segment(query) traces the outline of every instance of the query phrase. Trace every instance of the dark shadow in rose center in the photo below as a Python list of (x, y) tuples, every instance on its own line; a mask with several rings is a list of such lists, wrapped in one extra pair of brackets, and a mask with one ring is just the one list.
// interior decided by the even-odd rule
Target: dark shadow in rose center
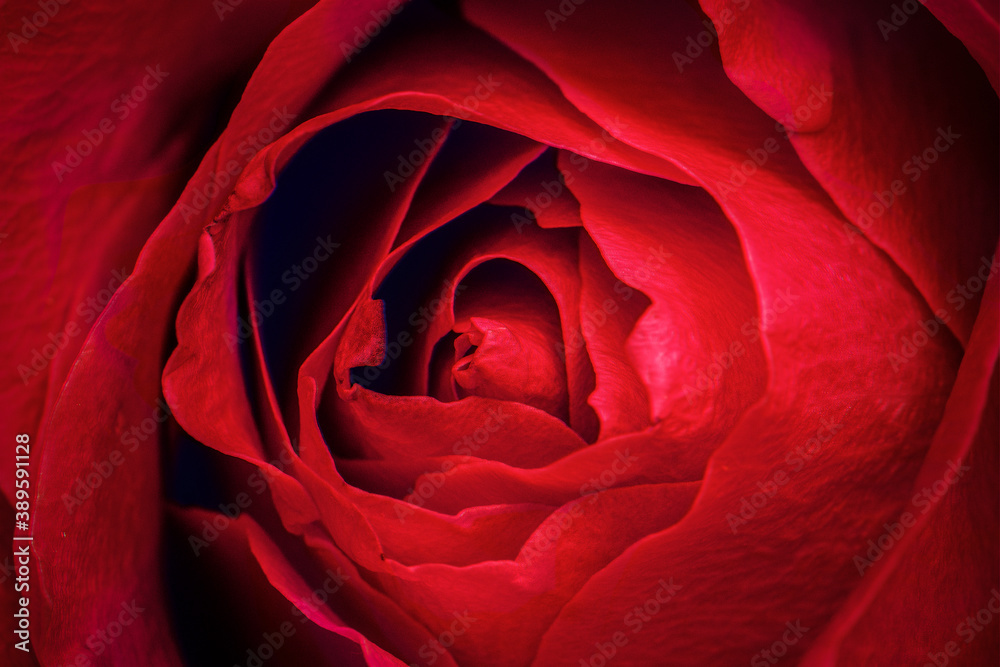
[[(508, 231), (512, 208), (482, 205), (422, 238), (401, 258), (377, 288), (373, 297), (384, 301), (386, 324), (386, 357), (381, 365), (352, 368), (352, 381), (380, 394), (407, 396), (431, 396), (446, 403), (474, 395), (526, 403), (543, 410), (568, 423), (566, 368), (558, 352), (563, 341), (557, 302), (543, 281), (523, 264), (505, 257), (497, 257), (490, 241)], [(537, 230), (566, 241), (580, 232), (576, 230)], [(470, 266), (465, 276), (458, 275), (464, 265)], [(453, 298), (455, 321), (451, 322)]]

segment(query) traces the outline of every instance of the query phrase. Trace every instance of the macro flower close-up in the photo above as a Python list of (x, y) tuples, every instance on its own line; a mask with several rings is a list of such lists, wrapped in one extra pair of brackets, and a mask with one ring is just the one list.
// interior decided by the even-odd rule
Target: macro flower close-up
[(0, 268), (5, 283), (0, 405), (2, 415), (0, 603), (7, 622), (2, 664), (44, 667), (284, 667), (969, 666), (995, 665), (1000, 657), (1000, 418), (998, 301), (1000, 8), (994, 0), (799, 1), (795, 0), (325, 0), (108, 3), (103, 0), (13, 0), (1, 5), (0, 86)]

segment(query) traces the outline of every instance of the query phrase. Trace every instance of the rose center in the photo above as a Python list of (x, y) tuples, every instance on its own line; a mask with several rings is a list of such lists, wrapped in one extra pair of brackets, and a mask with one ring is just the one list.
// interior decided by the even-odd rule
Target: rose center
[(549, 333), (528, 322), (508, 318), (502, 321), (485, 317), (472, 317), (467, 320), (457, 323), (454, 330), (458, 335), (454, 342), (455, 362), (450, 369), (457, 396), (462, 397), (471, 395), (519, 402), (542, 410), (564, 420), (568, 418), (568, 397), (565, 368)]

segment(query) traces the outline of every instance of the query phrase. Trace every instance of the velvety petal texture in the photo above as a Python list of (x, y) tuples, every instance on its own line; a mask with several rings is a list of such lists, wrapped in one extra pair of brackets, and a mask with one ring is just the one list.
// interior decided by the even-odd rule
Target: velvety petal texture
[[(21, 502), (30, 497), (32, 653), (5, 646), (5, 664), (458, 666), (495, 667), (786, 664), (995, 664), (1000, 653), (998, 311), (997, 7), (968, 0), (819, 4), (786, 0), (344, 1), (115, 8), (55, 1), (4, 5), (3, 83), (0, 250), (5, 279), (0, 421), (32, 438), (30, 486), (17, 485), (12, 456), (0, 462), (0, 536), (12, 543)], [(15, 570), (0, 560), (0, 608), (12, 615), (21, 603), (6, 585)]]
[[(1000, 209), (994, 199), (976, 196), (999, 179), (997, 154), (997, 97), (983, 73), (970, 64), (966, 48), (916, 2), (901, 11), (878, 3), (839, 4), (836, 12), (809, 11), (805, 7), (791, 9), (783, 3), (755, 2), (738, 20), (721, 18), (728, 3), (704, 2), (704, 9), (718, 25), (720, 47), (728, 76), (785, 130), (804, 164), (829, 193), (852, 224), (843, 228), (848, 241), (864, 235), (894, 258), (924, 294), (935, 313), (944, 312), (947, 325), (964, 342), (968, 340), (981, 297), (982, 284), (974, 291), (965, 285), (980, 267), (985, 248), (995, 246)], [(963, 220), (962, 234), (956, 236), (952, 221)]]

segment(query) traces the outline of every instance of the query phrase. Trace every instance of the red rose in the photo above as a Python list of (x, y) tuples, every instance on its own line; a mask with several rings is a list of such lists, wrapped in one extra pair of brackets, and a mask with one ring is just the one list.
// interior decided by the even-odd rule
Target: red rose
[(2, 409), (11, 453), (1, 460), (5, 534), (14, 546), (3, 568), (3, 609), (14, 622), (7, 663), (50, 665), (555, 665), (994, 664), (998, 655), (998, 577), (997, 10), (963, 2), (780, 6), (763, 0), (682, 3), (389, 1), (110, 7), (43, 0), (6, 7), (3, 225), (0, 246), (9, 280)]

